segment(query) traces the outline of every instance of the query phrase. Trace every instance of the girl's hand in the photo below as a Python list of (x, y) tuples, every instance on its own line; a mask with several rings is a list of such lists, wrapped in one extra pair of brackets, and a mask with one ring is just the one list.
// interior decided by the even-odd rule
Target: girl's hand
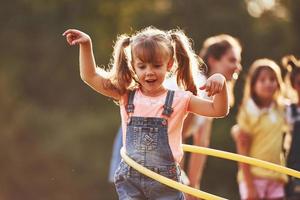
[(69, 29), (67, 30), (61, 35), (66, 36), (66, 39), (69, 44), (70, 45), (83, 44), (87, 43), (91, 41), (90, 36), (85, 33), (81, 31), (74, 29)]
[(201, 90), (205, 90), (208, 94), (209, 97), (221, 92), (224, 86), (225, 81), (226, 81), (225, 77), (221, 74), (219, 73), (215, 73), (217, 74), (214, 74), (208, 78), (204, 86), (200, 87)]

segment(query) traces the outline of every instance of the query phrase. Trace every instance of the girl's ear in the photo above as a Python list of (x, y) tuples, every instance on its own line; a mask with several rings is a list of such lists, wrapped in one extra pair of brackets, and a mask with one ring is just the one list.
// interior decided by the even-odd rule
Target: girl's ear
[(167, 71), (170, 72), (174, 63), (174, 58), (171, 58), (168, 62), (167, 67)]

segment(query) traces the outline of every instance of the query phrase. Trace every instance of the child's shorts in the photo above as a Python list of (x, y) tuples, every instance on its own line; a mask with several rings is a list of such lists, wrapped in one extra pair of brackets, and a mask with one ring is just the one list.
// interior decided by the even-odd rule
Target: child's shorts
[[(260, 199), (265, 199), (282, 198), (285, 196), (284, 189), (284, 183), (281, 182), (268, 179), (259, 178), (255, 178), (254, 180), (254, 184), (258, 193)], [(242, 200), (247, 199), (248, 195), (247, 187), (245, 182), (241, 182), (239, 183), (239, 187), (240, 195)]]
[[(137, 171), (128, 165), (123, 161), (121, 161), (120, 165), (115, 174), (115, 184), (118, 195), (120, 200), (142, 200), (146, 199), (151, 200), (185, 200), (184, 194), (181, 192), (165, 185), (141, 174)], [(166, 167), (158, 166), (152, 168), (147, 168), (161, 175), (174, 180), (180, 182), (180, 166), (170, 166)]]

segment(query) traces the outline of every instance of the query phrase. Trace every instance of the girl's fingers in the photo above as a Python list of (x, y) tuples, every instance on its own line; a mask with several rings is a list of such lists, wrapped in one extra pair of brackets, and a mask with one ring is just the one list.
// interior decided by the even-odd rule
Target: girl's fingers
[(72, 40), (74, 40), (74, 36), (73, 38), (72, 33), (71, 35), (70, 33), (66, 35), (66, 39), (69, 44), (71, 45), (72, 44)]
[(72, 41), (72, 45), (75, 45), (80, 43), (84, 41), (83, 40), (82, 38), (77, 38), (79, 39), (75, 39)]
[(72, 29), (69, 29), (65, 31), (62, 35), (65, 36), (71, 33), (72, 35), (73, 31)]
[(219, 92), (219, 85), (217, 83), (214, 87), (213, 94), (212, 95), (218, 94)]
[(70, 29), (66, 30), (62, 35), (65, 36), (70, 33), (73, 34), (80, 34), (80, 31), (79, 31), (75, 29)]
[(218, 84), (215, 83), (213, 87), (213, 91), (212, 89), (213, 94), (211, 95), (216, 95), (214, 94), (218, 93)]
[(211, 82), (207, 82), (206, 85), (205, 91), (206, 91), (208, 96), (210, 97), (211, 95), (211, 91), (212, 83)]
[(82, 42), (83, 42), (83, 38), (81, 37), (79, 37), (79, 35), (71, 33), (68, 33), (66, 36), (67, 41), (69, 45), (73, 45), (78, 44)]
[(214, 96), (217, 92), (217, 84), (215, 83), (213, 83), (211, 89), (211, 96)]
[(209, 92), (210, 90), (210, 95), (212, 96), (221, 92), (222, 90), (222, 84), (212, 83)]
[(212, 96), (213, 94), (213, 85), (211, 85), (209, 90), (208, 91), (208, 96)]
[(207, 82), (206, 85), (205, 89), (207, 93), (209, 90), (210, 92), (211, 86), (211, 82)]
[(219, 94), (222, 90), (223, 86), (221, 83), (218, 88), (218, 89)]
[(72, 41), (71, 45), (75, 45), (79, 43), (79, 40), (76, 40)]

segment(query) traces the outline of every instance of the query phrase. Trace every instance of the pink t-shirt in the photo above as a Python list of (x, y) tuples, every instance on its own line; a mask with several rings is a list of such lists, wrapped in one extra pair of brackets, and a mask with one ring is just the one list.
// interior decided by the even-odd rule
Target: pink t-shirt
[[(173, 102), (172, 104), (173, 112), (170, 117), (167, 117), (162, 114), (167, 92), (161, 95), (156, 97), (152, 97), (143, 95), (140, 89), (137, 89), (135, 93), (133, 104), (134, 104), (134, 113), (130, 116), (145, 117), (155, 117), (166, 118), (168, 121), (168, 138), (170, 147), (175, 161), (179, 163), (183, 156), (183, 151), (181, 146), (182, 142), (182, 129), (184, 120), (188, 113), (188, 105), (192, 95), (192, 93), (188, 91), (175, 91)], [(125, 105), (125, 101), (127, 105), (127, 95), (124, 95), (120, 101), (120, 110), (122, 122), (123, 138), (123, 145), (125, 148), (127, 123), (129, 117), (126, 111)]]

